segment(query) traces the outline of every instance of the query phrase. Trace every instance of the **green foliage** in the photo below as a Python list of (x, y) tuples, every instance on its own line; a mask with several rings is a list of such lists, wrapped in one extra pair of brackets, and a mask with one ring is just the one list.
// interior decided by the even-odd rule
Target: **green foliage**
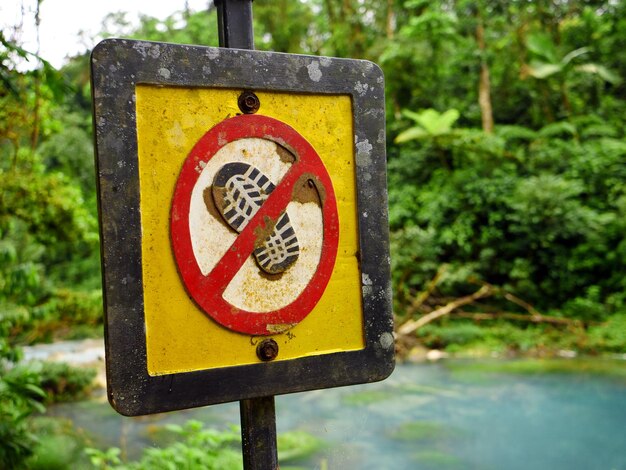
[[(93, 168), (90, 138), (82, 124), (73, 124), (66, 133), (58, 132), (40, 146), (46, 156), (23, 147), (18, 151), (12, 165), (0, 164), (0, 315), (11, 315), (15, 319), (19, 317), (20, 322), (13, 321), (7, 335), (26, 335), (29, 340), (50, 338), (53, 329), (61, 326), (63, 316), (72, 323), (101, 321), (97, 318), (100, 309), (94, 303), (100, 299), (100, 294), (93, 291), (100, 287), (95, 198), (93, 183)], [(76, 122), (77, 117), (66, 117), (69, 122)], [(92, 202), (91, 208), (85, 198)]]
[(76, 460), (82, 457), (82, 449), (76, 441), (70, 437), (65, 435), (52, 435), (48, 434), (39, 438), (39, 442), (34, 451), (33, 455), (27, 463), (29, 470), (65, 470), (69, 468), (76, 468)]
[(263, 5), (254, 5), (254, 18), (255, 44), (258, 49), (296, 53), (308, 52), (313, 48), (319, 47), (308, 33), (311, 27), (315, 22), (315, 17), (310, 4), (303, 2), (294, 2), (290, 0), (275, 0)]
[[(95, 369), (79, 369), (66, 364), (46, 363), (30, 363), (15, 365), (0, 359), (0, 468), (67, 468), (67, 460), (72, 460), (80, 454), (78, 444), (69, 445), (66, 440), (75, 441), (66, 436), (51, 436), (52, 433), (32, 426), (28, 418), (35, 412), (41, 413), (45, 411), (44, 402), (66, 401), (80, 397), (89, 389), (95, 375)], [(55, 448), (65, 442), (64, 448), (58, 448), (54, 454), (48, 447)], [(54, 455), (58, 456), (61, 463), (56, 464)], [(14, 351), (12, 355), (15, 359), (17, 355)], [(72, 455), (70, 459), (68, 452)]]
[(121, 463), (119, 449), (109, 450), (103, 452), (96, 449), (88, 449), (87, 452), (93, 465), (98, 468), (125, 470), (138, 469), (155, 470), (173, 470), (183, 468), (196, 468), (220, 470), (235, 469), (241, 468), (241, 456), (236, 447), (240, 439), (239, 434), (234, 430), (221, 432), (213, 429), (204, 429), (202, 423), (191, 419), (184, 426), (168, 425), (168, 430), (178, 436), (178, 441), (171, 445), (162, 449), (152, 448), (145, 449), (139, 461), (127, 464)]
[(577, 137), (577, 130), (575, 126), (569, 122), (565, 121), (561, 122), (556, 122), (548, 124), (540, 129), (537, 133), (538, 136), (546, 138), (553, 137), (562, 138)]
[(494, 374), (529, 375), (556, 374), (574, 374), (579, 375), (584, 374), (592, 376), (598, 375), (612, 378), (623, 381), (626, 377), (626, 371), (621, 360), (612, 360), (592, 358), (571, 360), (572, 359), (527, 359), (480, 361), (447, 362), (445, 367), (459, 378), (470, 378), (475, 380), (480, 375), (488, 376)]
[(98, 469), (107, 469), (112, 468), (115, 466), (120, 466), (122, 462), (120, 457), (121, 449), (117, 448), (110, 448), (105, 451), (90, 447), (85, 449), (85, 453), (89, 458), (92, 466)]
[(26, 467), (30, 470), (49, 470), (86, 469), (91, 468), (88, 457), (84, 453), (84, 448), (91, 443), (86, 436), (74, 428), (71, 421), (57, 418), (41, 417), (36, 417), (29, 422), (29, 427), (33, 433), (37, 435), (38, 442), (33, 450), (33, 454), (26, 462)]
[[(537, 132), (517, 125), (505, 127), (496, 136), (459, 134), (438, 145), (406, 143), (389, 163), (391, 242), (397, 310), (400, 314), (443, 264), (449, 266), (447, 280), (438, 286), (438, 294), (455, 297), (476, 290), (472, 283), (482, 281), (501, 286), (540, 309), (589, 322), (604, 321), (621, 308), (624, 291), (621, 273), (626, 272), (625, 258), (620, 255), (624, 243), (622, 198), (625, 190), (626, 173), (624, 148), (620, 141), (602, 136), (603, 130), (588, 132), (585, 141), (571, 140), (599, 123), (593, 116), (577, 119), (578, 126), (566, 121), (548, 124)], [(496, 299), (495, 308), (511, 309), (512, 305)], [(447, 345), (457, 341), (444, 338), (440, 341)], [(468, 340), (461, 335), (457, 340), (464, 345)], [(606, 133), (613, 133), (609, 124)], [(454, 328), (449, 335), (458, 335)]]
[(508, 143), (523, 142), (527, 142), (535, 140), (537, 137), (537, 132), (533, 130), (523, 126), (515, 125), (502, 125), (497, 127), (496, 132), (498, 136)]
[[(0, 67), (3, 85), (0, 89), (0, 315), (11, 318), (10, 327), (1, 341), (15, 342), (15, 334), (30, 340), (42, 339), (36, 330), (42, 323), (59, 326), (58, 313), (64, 314), (63, 309), (53, 309), (69, 297), (94, 296), (89, 292), (100, 288), (100, 283), (90, 107), (84, 93), (88, 80), (88, 71), (79, 72), (72, 65), (66, 73), (56, 70), (42, 58), (23, 49), (17, 42), (0, 31)], [(22, 72), (17, 69), (20, 59), (26, 59), (34, 66), (33, 70)], [(83, 67), (87, 65), (83, 57), (75, 59)], [(51, 327), (42, 333), (49, 338)]]
[(40, 376), (39, 386), (46, 394), (46, 403), (50, 403), (72, 401), (86, 397), (92, 386), (97, 373), (96, 369), (72, 366), (66, 363), (48, 362), (42, 362), (34, 365), (29, 365), (29, 367), (38, 367)]
[[(590, 47), (581, 47), (562, 55), (557, 48), (548, 34), (537, 32), (528, 36), (527, 42), (527, 46), (530, 52), (538, 58), (531, 62), (528, 73), (535, 78), (540, 79), (545, 79), (553, 75), (565, 72), (572, 61), (578, 57), (591, 53)], [(605, 81), (615, 85), (621, 82), (620, 77), (605, 67), (601, 65), (593, 63), (587, 63), (573, 67), (574, 70), (590, 74), (595, 74)]]
[[(218, 41), (216, 11), (215, 9), (210, 9), (193, 13), (188, 11), (175, 12), (164, 20), (160, 20), (147, 16), (142, 16), (139, 28), (134, 29), (123, 35), (138, 39), (149, 39), (154, 41), (169, 42), (187, 44), (198, 44), (210, 46), (218, 46)], [(120, 26), (124, 26), (123, 19)]]
[(62, 109), (57, 113), (61, 116), (58, 119), (62, 126), (62, 130), (53, 134), (39, 146), (38, 151), (41, 155), (47, 172), (59, 172), (69, 177), (72, 183), (77, 183), (82, 192), (83, 198), (87, 199), (93, 192), (95, 173), (90, 120), (86, 120), (84, 114), (66, 109)]
[(12, 366), (21, 358), (21, 351), (12, 345), (9, 338), (9, 331), (13, 326), (21, 321), (26, 312), (22, 309), (3, 305), (0, 309), (0, 468), (20, 468), (25, 460), (32, 454), (36, 439), (35, 435), (28, 429), (27, 419), (34, 412), (43, 410), (40, 400), (44, 397), (44, 393), (38, 385), (40, 377), (31, 369), (17, 369)]
[[(540, 353), (549, 348), (575, 349), (592, 353), (626, 352), (626, 145), (623, 140), (626, 121), (626, 47), (626, 2), (526, 2), (372, 1), (279, 1), (254, 3), (256, 44), (260, 49), (370, 59), (382, 64), (386, 77), (390, 219), (395, 311), (402, 317), (424, 313), (474, 291), (484, 281), (512, 294), (543, 313), (578, 321), (564, 327), (498, 320), (479, 324), (453, 316), (418, 330), (418, 339), (428, 346), (449, 350)], [(16, 365), (21, 355), (15, 343), (55, 339), (82, 325), (92, 331), (101, 325), (101, 300), (91, 128), (88, 53), (74, 58), (59, 72), (0, 30), (0, 468), (63, 468), (81, 446), (51, 429), (28, 427), (28, 416), (42, 409), (43, 387), (58, 400), (81, 394), (91, 381), (92, 373), (59, 366)], [(240, 468), (237, 433), (203, 429), (198, 422), (170, 429), (179, 440), (170, 447), (147, 450), (139, 462), (123, 463), (119, 449), (88, 452), (92, 464), (99, 468)], [(104, 34), (170, 42), (217, 45), (215, 7), (200, 12), (180, 11), (161, 21), (144, 15), (137, 29), (121, 13), (109, 16)], [(307, 434), (280, 436), (281, 458), (301, 459), (321, 444)], [(447, 434), (434, 423), (409, 423), (393, 435), (409, 442), (429, 442), (426, 435), (445, 439)], [(500, 294), (466, 307), (469, 312), (529, 312)], [(487, 94), (496, 125), (492, 136), (481, 131), (485, 103), (478, 100), (485, 70), (491, 77)], [(456, 462), (436, 450), (415, 455), (421, 467), (433, 462), (454, 467)], [(373, 403), (386, 395), (359, 394), (345, 399), (350, 404)], [(36, 65), (33, 71), (21, 72), (16, 64), (23, 58)], [(437, 275), (437, 281), (421, 303), (416, 301)]]
[(43, 391), (39, 386), (39, 377), (36, 371), (28, 367), (8, 369), (4, 361), (0, 361), (0, 467), (15, 469), (23, 468), (24, 462), (33, 453), (33, 449), (37, 441), (35, 435), (29, 430), (27, 419), (33, 412), (42, 412), (44, 408), (41, 402), (45, 395)]
[[(0, 199), (0, 222), (3, 228), (10, 224), (10, 218), (14, 217), (26, 223), (29, 231), (38, 242), (49, 244), (95, 242), (95, 219), (84, 209), (81, 191), (71, 184), (67, 176), (61, 173), (45, 173), (44, 169), (39, 167), (39, 161), (33, 158), (32, 163), (36, 170), (9, 171), (0, 173), (2, 184), (2, 199)], [(53, 261), (61, 254), (67, 253), (63, 248), (48, 254), (48, 259)]]
[(286, 463), (299, 461), (311, 456), (320, 450), (323, 446), (323, 441), (316, 437), (304, 431), (293, 431), (279, 434), (277, 438), (278, 456), (281, 466)]
[[(48, 305), (64, 296), (57, 281), (62, 275), (54, 276), (54, 270), (61, 272), (77, 260), (90, 256), (97, 246), (95, 213), (84, 206), (84, 197), (89, 191), (84, 174), (66, 171), (79, 165), (77, 160), (72, 161), (77, 147), (56, 145), (59, 163), (68, 158), (68, 166), (56, 166), (40, 154), (40, 144), (59, 135), (63, 121), (52, 116), (70, 90), (60, 74), (47, 63), (24, 50), (0, 33), (0, 80), (4, 86), (0, 88), (0, 441), (0, 468), (54, 468), (58, 465), (49, 459), (44, 465), (39, 458), (27, 460), (38, 448), (48, 455), (45, 442), (34, 437), (37, 431), (30, 428), (29, 417), (35, 412), (42, 412), (47, 395), (42, 388), (42, 376), (47, 389), (61, 392), (64, 398), (77, 391), (87, 379), (84, 371), (72, 373), (71, 369), (49, 369), (37, 364), (17, 364), (22, 355), (15, 345), (17, 335), (33, 327)], [(30, 72), (23, 73), (16, 70), (16, 57), (36, 60), (41, 66)], [(58, 313), (48, 308), (47, 317), (53, 317)], [(77, 277), (89, 277), (84, 269)], [(83, 145), (83, 156), (91, 157)], [(49, 447), (59, 447), (61, 443), (52, 444), (48, 441)], [(98, 269), (91, 271), (92, 276), (98, 276)], [(81, 136), (83, 142), (89, 142), (89, 137)]]
[(465, 322), (455, 322), (444, 327), (429, 325), (419, 331), (419, 335), (427, 346), (437, 349), (444, 349), (451, 345), (458, 346), (464, 346), (476, 343), (481, 342), (488, 333), (485, 329), (473, 323)]
[(626, 313), (620, 313), (611, 317), (606, 324), (591, 327), (589, 333), (589, 342), (586, 347), (592, 351), (596, 350), (618, 352), (623, 352), (626, 341)]
[(417, 113), (407, 110), (402, 111), (404, 115), (418, 124), (400, 133), (395, 139), (395, 143), (403, 143), (411, 140), (418, 139), (431, 138), (448, 134), (451, 132), (453, 124), (459, 119), (460, 115), (456, 109), (451, 109), (444, 112), (440, 113), (433, 109), (427, 109)]
[(101, 330), (102, 318), (102, 293), (100, 289), (85, 291), (79, 291), (68, 289), (57, 289), (48, 296), (46, 301), (31, 309), (26, 321), (23, 322), (12, 330), (12, 334), (21, 341), (28, 343), (40, 341), (50, 341), (56, 338), (64, 337), (81, 338), (80, 331), (92, 331), (99, 335)]
[[(534, 2), (362, 1), (279, 1), (254, 3), (255, 37), (258, 48), (287, 52), (323, 54), (370, 59), (382, 64), (386, 77), (390, 218), (395, 308), (400, 316), (428, 311), (449, 300), (470, 293), (483, 281), (503, 288), (544, 312), (582, 320), (592, 329), (626, 309), (626, 165), (625, 123), (626, 5), (622, 2), (559, 2), (537, 6)], [(59, 72), (4, 33), (0, 34), (0, 318), (6, 325), (0, 338), (0, 356), (16, 361), (15, 342), (53, 339), (79, 325), (94, 329), (100, 324), (100, 280), (91, 130), (88, 53), (74, 58)], [(105, 34), (160, 41), (217, 45), (216, 9), (211, 5), (203, 12), (179, 11), (162, 20), (144, 16), (135, 28), (122, 13), (110, 15), (105, 24)], [(479, 82), (486, 68), (490, 78), (488, 96), (496, 125), (493, 136), (481, 131), (482, 106), (478, 99)], [(494, 337), (462, 324), (438, 342), (468, 345)], [(444, 265), (447, 273), (418, 312), (412, 302)], [(499, 297), (486, 306), (494, 310), (522, 310)], [(23, 58), (36, 65), (33, 71), (21, 72), (16, 65)], [(521, 350), (545, 340), (516, 340)], [(597, 341), (597, 348), (618, 349), (613, 341)]]
[(549, 325), (537, 325), (520, 322), (516, 324), (502, 320), (490, 322), (489, 325), (478, 325), (467, 320), (459, 319), (451, 319), (440, 323), (427, 325), (417, 332), (421, 342), (428, 347), (445, 350), (451, 353), (461, 353), (473, 355), (483, 355), (494, 352), (504, 355), (514, 354), (535, 355), (549, 354), (552, 350), (578, 350), (585, 349), (588, 339), (585, 331), (581, 328), (571, 327), (567, 334), (563, 333), (562, 329)]
[[(199, 421), (191, 420), (182, 425), (166, 425), (166, 429), (174, 438), (170, 444), (161, 448), (149, 448), (144, 450), (140, 459), (135, 462), (122, 462), (120, 449), (113, 448), (103, 451), (90, 447), (84, 451), (95, 468), (125, 470), (138, 469), (212, 469), (221, 470), (241, 468), (240, 433), (237, 427), (224, 431), (207, 428)], [(277, 442), (279, 459), (283, 468), (283, 463), (303, 461), (323, 448), (323, 441), (303, 431), (293, 431), (278, 435)]]

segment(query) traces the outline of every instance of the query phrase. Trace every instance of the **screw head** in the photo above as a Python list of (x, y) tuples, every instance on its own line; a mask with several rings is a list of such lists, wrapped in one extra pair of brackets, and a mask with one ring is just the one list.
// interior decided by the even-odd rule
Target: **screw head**
[(259, 359), (266, 362), (272, 360), (276, 358), (278, 354), (278, 344), (272, 339), (266, 339), (257, 345), (256, 353)]
[(256, 94), (250, 91), (244, 91), (238, 98), (238, 105), (241, 111), (245, 114), (253, 114), (257, 112), (260, 107), (260, 101)]

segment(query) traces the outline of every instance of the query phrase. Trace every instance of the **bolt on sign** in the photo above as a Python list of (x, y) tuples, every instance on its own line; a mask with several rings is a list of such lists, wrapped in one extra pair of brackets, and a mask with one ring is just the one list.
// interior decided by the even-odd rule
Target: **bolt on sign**
[(367, 61), (122, 40), (103, 40), (92, 53), (92, 73), (105, 306), (108, 394), (113, 407), (124, 415), (138, 415), (292, 392), (375, 381), (387, 377), (394, 367), (385, 162), (384, 87), (381, 69)]

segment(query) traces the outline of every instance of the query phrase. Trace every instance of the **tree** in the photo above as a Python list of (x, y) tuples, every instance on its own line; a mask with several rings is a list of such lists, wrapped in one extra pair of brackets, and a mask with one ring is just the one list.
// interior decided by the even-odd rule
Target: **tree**
[(595, 63), (586, 63), (575, 65), (574, 61), (579, 57), (589, 54), (591, 51), (589, 47), (581, 47), (565, 53), (557, 48), (548, 35), (539, 32), (527, 36), (527, 46), (533, 57), (529, 65), (524, 68), (523, 73), (540, 80), (545, 80), (551, 77), (558, 78), (563, 107), (568, 116), (573, 112), (569, 97), (567, 80), (569, 75), (574, 72), (596, 75), (601, 79), (614, 85), (620, 84), (621, 78), (605, 67)]

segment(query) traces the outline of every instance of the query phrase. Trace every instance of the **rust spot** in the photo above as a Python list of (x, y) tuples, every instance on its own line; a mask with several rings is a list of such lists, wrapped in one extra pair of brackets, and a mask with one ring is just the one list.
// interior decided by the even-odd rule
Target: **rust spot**
[(314, 203), (321, 207), (326, 196), (325, 190), (323, 186), (316, 175), (306, 173), (302, 175), (294, 186), (292, 200), (296, 202), (305, 203), (313, 202)]
[(273, 274), (268, 273), (262, 269), (259, 268), (258, 272), (261, 277), (268, 280), (273, 281), (280, 280), (285, 273), (285, 271)]
[(257, 356), (263, 361), (269, 361), (274, 360), (277, 356), (279, 351), (279, 347), (275, 340), (270, 338), (262, 341), (257, 347)]
[(238, 106), (241, 111), (245, 114), (253, 114), (257, 112), (260, 107), (260, 100), (254, 92), (250, 91), (244, 91), (238, 98)]
[(214, 198), (217, 198), (221, 204), (223, 197), (223, 191), (220, 191), (221, 188), (215, 188), (215, 189), (211, 186), (207, 186), (203, 192), (203, 199), (208, 212), (224, 226), (231, 230), (230, 226), (225, 222), (223, 218), (219, 213), (216, 206)]
[(254, 229), (255, 241), (254, 245), (255, 249), (258, 248), (263, 247), (265, 241), (272, 233), (277, 222), (280, 218), (284, 212), (283, 211), (275, 221), (269, 217), (264, 217), (263, 223)]
[(291, 164), (295, 163), (296, 159), (295, 155), (287, 149), (279, 144), (276, 144), (276, 152), (278, 155), (281, 161), (285, 163), (291, 163)]

